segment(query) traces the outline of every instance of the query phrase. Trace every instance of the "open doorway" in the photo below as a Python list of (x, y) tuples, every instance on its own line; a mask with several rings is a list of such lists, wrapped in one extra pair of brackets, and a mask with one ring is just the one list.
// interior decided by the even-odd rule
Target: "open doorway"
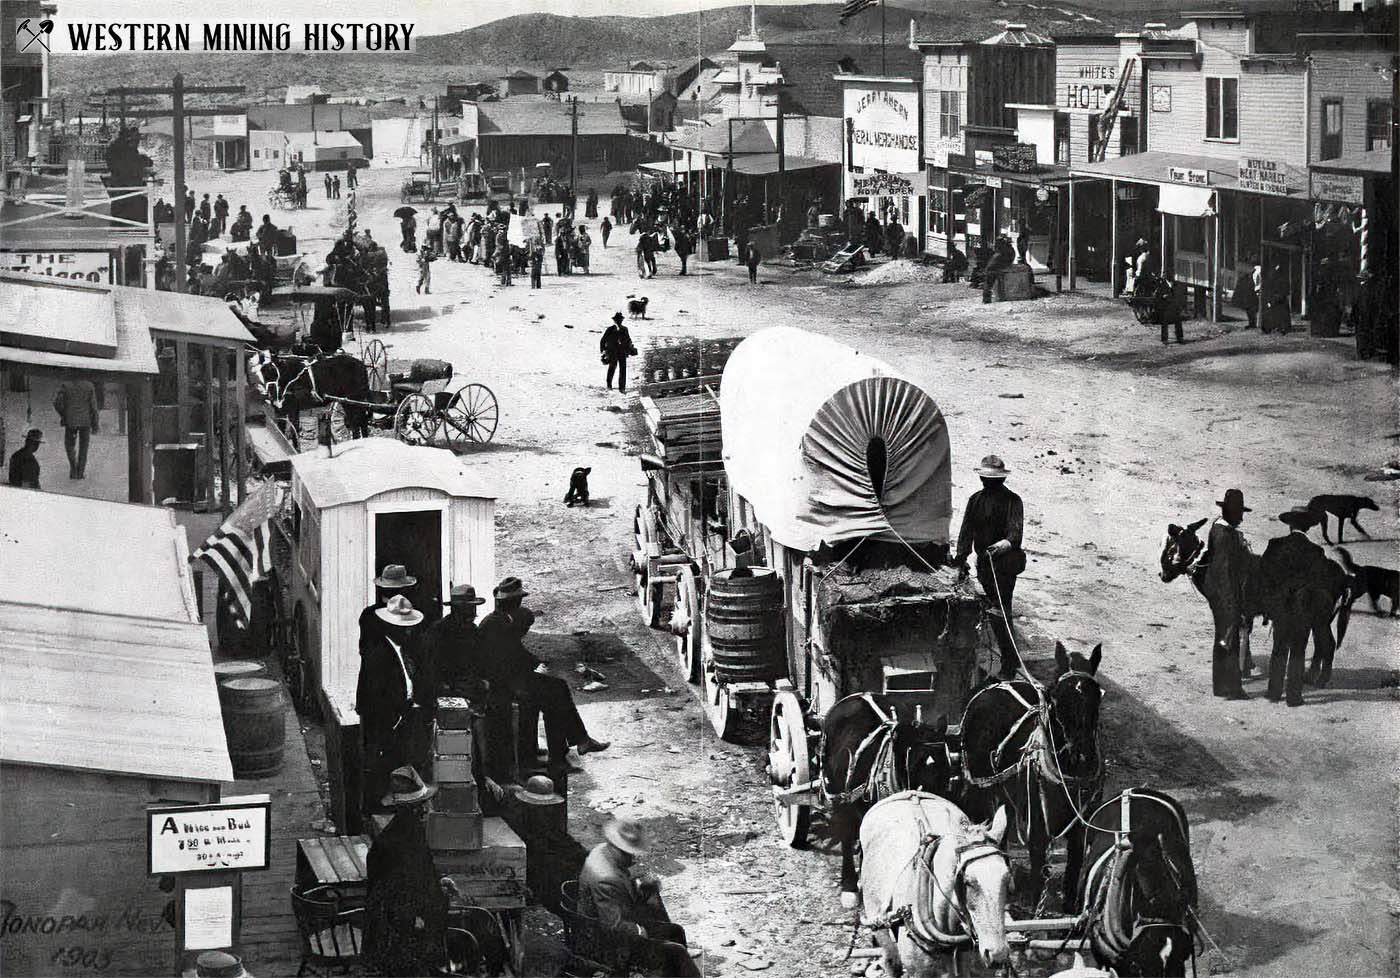
[(432, 509), (417, 511), (372, 513), (375, 524), (375, 572), (390, 564), (400, 564), (406, 567), (409, 574), (417, 578), (417, 585), (406, 593), (415, 608), (423, 613), (429, 622), (441, 616), (442, 574), (442, 530), (443, 510)]

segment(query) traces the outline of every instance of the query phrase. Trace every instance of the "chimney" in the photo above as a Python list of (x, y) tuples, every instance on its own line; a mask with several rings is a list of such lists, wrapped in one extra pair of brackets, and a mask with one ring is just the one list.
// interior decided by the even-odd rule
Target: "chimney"
[(917, 50), (916, 33), (916, 20), (910, 17), (909, 26), (908, 45), (911, 50)]

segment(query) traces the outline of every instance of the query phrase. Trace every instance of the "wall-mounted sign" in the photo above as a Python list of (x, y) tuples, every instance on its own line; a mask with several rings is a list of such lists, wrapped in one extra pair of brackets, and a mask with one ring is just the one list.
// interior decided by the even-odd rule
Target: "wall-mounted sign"
[(217, 136), (246, 137), (247, 133), (247, 116), (243, 114), (230, 114), (212, 116), (212, 124), (213, 134)]
[(1199, 186), (1209, 186), (1209, 170), (1177, 167), (1168, 167), (1168, 175), (1170, 182)]
[(995, 146), (992, 150), (994, 165), (997, 169), (1012, 172), (1027, 173), (1034, 172), (1037, 168), (1037, 155), (1035, 143), (1016, 143)]
[(1150, 107), (1152, 112), (1170, 113), (1172, 109), (1172, 87), (1168, 85), (1152, 85), (1150, 91)]
[(263, 870), (269, 867), (271, 825), (269, 796), (261, 795), (232, 799), (218, 804), (191, 806), (155, 806), (147, 809), (148, 874), (155, 875), (237, 870)]
[(919, 165), (919, 92), (913, 87), (874, 83), (848, 83), (844, 89), (844, 113), (847, 120), (852, 166), (894, 173), (915, 171)]
[(1312, 172), (1310, 181), (1311, 195), (1314, 199), (1322, 201), (1358, 205), (1364, 204), (1364, 180), (1363, 176)]
[(78, 251), (66, 252), (11, 250), (0, 250), (0, 271), (40, 275), (57, 278), (70, 279), (104, 285), (112, 285), (111, 256), (106, 251)]
[(907, 177), (897, 174), (876, 173), (853, 175), (852, 180), (853, 196), (862, 197), (901, 196), (912, 196), (918, 192), (913, 181)]
[(1286, 164), (1280, 161), (1260, 158), (1242, 158), (1238, 164), (1238, 190), (1275, 195), (1288, 195)]
[(1003, 181), (1001, 177), (988, 175), (983, 179), (987, 187), (999, 189), (1003, 187)]
[(949, 157), (964, 154), (965, 150), (965, 142), (963, 134), (953, 137), (943, 137), (932, 142), (927, 151), (930, 165), (938, 169), (947, 169), (950, 164)]

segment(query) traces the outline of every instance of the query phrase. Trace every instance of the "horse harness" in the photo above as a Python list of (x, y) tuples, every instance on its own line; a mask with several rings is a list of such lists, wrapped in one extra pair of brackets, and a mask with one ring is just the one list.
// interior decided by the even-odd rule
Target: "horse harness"
[[(892, 713), (884, 711), (869, 692), (858, 695), (880, 721), (880, 725), (870, 732), (850, 754), (847, 765), (845, 790), (827, 795), (831, 804), (849, 804), (858, 800), (875, 801), (901, 790), (897, 783), (893, 763), (894, 737), (899, 718)], [(860, 760), (873, 750), (874, 754), (868, 774), (862, 783), (852, 785), (851, 780)]]

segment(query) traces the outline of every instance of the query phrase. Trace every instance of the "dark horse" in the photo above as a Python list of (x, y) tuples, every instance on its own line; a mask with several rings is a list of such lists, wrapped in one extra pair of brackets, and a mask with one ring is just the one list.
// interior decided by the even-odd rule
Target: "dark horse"
[(1085, 872), (1080, 890), (1082, 906), (1095, 908), (1089, 924), (1089, 940), (1097, 962), (1123, 976), (1181, 978), (1195, 949), (1197, 886), (1190, 850), (1189, 824), (1184, 808), (1171, 796), (1146, 788), (1132, 788), (1105, 802), (1087, 820), (1090, 826), (1084, 857)]
[[(313, 357), (278, 355), (260, 351), (249, 357), (248, 375), (278, 411), (286, 413), (294, 427), (298, 425), (300, 410), (325, 404), (327, 397), (345, 398), (349, 401), (367, 402), (371, 400), (368, 370), (362, 361), (343, 353)], [(369, 410), (351, 403), (344, 403), (346, 423), (353, 437), (368, 437)]]
[(824, 717), (820, 765), (822, 784), (829, 808), (827, 820), (831, 836), (840, 843), (842, 855), (841, 888), (843, 906), (855, 907), (858, 881), (854, 858), (861, 824), (866, 812), (878, 801), (895, 793), (911, 789), (947, 797), (955, 771), (946, 743), (947, 719), (941, 715), (933, 724), (899, 720), (891, 697), (861, 692), (838, 701)]
[[(1325, 685), (1331, 672), (1333, 657), (1347, 630), (1354, 595), (1350, 577), (1338, 562), (1325, 557), (1309, 577), (1311, 583), (1292, 598), (1291, 607), (1301, 609), (1314, 641), (1314, 652), (1308, 680), (1315, 685)], [(1184, 527), (1170, 523), (1159, 559), (1161, 580), (1169, 582), (1186, 573), (1195, 587), (1209, 601), (1211, 597), (1205, 590), (1205, 572), (1210, 556), (1198, 532), (1208, 519), (1204, 518)], [(1245, 613), (1252, 618), (1267, 614), (1270, 596), (1262, 594), (1258, 582), (1258, 556), (1250, 554), (1245, 591)], [(1330, 627), (1335, 619), (1336, 625), (1335, 640)]]
[(1068, 860), (1064, 880), (1065, 911), (1074, 910), (1085, 831), (1080, 814), (1100, 802), (1103, 779), (1103, 759), (1098, 746), (1098, 725), (1102, 691), (1096, 677), (1103, 650), (1096, 644), (1089, 657), (1067, 651), (1059, 641), (1054, 648), (1058, 676), (1047, 689), (1026, 680), (999, 681), (976, 691), (966, 706), (961, 728), (961, 763), (964, 786), (963, 808), (974, 819), (987, 817), (1003, 802), (1015, 813), (1017, 833), (1029, 849), (1031, 877), (1029, 895), (1031, 907), (1038, 905), (1042, 893), (1051, 842), (1066, 836)]

